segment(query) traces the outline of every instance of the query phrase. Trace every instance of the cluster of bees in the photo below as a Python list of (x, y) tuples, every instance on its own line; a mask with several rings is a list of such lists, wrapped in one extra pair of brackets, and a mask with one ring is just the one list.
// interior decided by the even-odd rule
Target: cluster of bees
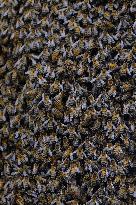
[(14, 204), (23, 205), (31, 204), (42, 205), (103, 205), (132, 205), (136, 203), (136, 193), (134, 171), (136, 167), (135, 158), (136, 151), (135, 132), (135, 85), (136, 69), (135, 58), (136, 46), (135, 42), (136, 32), (136, 23), (135, 18), (136, 4), (134, 0), (114, 0), (110, 1), (100, 0), (46, 0), (28, 0), (24, 1), (10, 0), (1, 0), (0, 7), (0, 130), (0, 153), (1, 157), (0, 166), (1, 173), (0, 186), (0, 196), (2, 205), (10, 205)]

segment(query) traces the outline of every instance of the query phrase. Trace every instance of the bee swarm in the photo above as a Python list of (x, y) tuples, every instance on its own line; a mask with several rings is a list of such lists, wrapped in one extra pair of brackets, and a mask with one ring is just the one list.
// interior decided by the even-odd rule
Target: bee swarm
[(12, 205), (16, 204), (23, 205), (63, 205), (67, 204), (74, 205), (136, 205), (135, 171), (136, 167), (135, 158), (136, 153), (135, 128), (135, 115), (136, 101), (135, 87), (136, 67), (135, 58), (136, 46), (135, 42), (136, 34), (136, 23), (135, 18), (136, 4), (134, 0), (62, 0), (28, 0), (24, 1), (18, 0), (1, 0), (0, 5), (0, 157), (0, 169), (1, 173), (0, 184), (0, 205)]

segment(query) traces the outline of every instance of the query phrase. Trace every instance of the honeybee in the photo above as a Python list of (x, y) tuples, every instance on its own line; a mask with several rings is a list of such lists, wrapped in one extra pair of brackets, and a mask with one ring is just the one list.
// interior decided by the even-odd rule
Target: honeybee
[(4, 175), (10, 175), (11, 169), (10, 171), (11, 168), (9, 164), (7, 163), (5, 163), (4, 166)]
[(6, 137), (10, 134), (9, 133), (7, 126), (6, 124), (5, 127), (4, 125), (2, 129), (4, 137)]
[(130, 90), (131, 86), (128, 82), (122, 84), (124, 85), (122, 86), (124, 91), (126, 91), (126, 92)]
[(48, 4), (44, 2), (42, 8), (42, 12), (46, 14), (49, 12)]
[(115, 110), (112, 114), (112, 121), (115, 122), (119, 120), (120, 118), (119, 113), (116, 113)]
[(95, 69), (99, 68), (100, 64), (99, 61), (98, 61), (95, 59), (93, 59), (93, 64), (94, 68), (97, 68)]
[(123, 133), (125, 129), (127, 129), (126, 125), (124, 123), (120, 123), (120, 124), (117, 128), (117, 130), (121, 133)]
[(17, 205), (24, 205), (25, 203), (24, 199), (23, 198), (19, 193), (17, 196), (16, 194), (16, 201)]
[(3, 111), (1, 109), (0, 111), (0, 121), (1, 123), (5, 121), (6, 121), (6, 119)]
[(35, 79), (35, 73), (34, 69), (31, 69), (24, 74), (28, 74), (31, 82), (33, 80)]
[(122, 186), (119, 190), (119, 192), (118, 193), (120, 198), (126, 198), (127, 191), (125, 186)]
[(77, 57), (80, 53), (80, 49), (78, 48), (74, 48), (73, 51), (73, 55)]
[(55, 95), (54, 102), (54, 107), (58, 109), (59, 110), (63, 110), (62, 97), (62, 93), (59, 93), (56, 97)]
[(56, 167), (53, 165), (52, 164), (50, 171), (51, 178), (54, 178), (56, 175)]
[(117, 64), (112, 62), (113, 63), (109, 63), (108, 65), (110, 70), (114, 70), (117, 66)]
[(33, 175), (37, 174), (38, 170), (38, 166), (39, 165), (35, 164), (33, 166), (32, 174), (35, 174)]
[(115, 97), (116, 95), (116, 86), (112, 86), (108, 93), (109, 95), (110, 96), (111, 96)]
[(103, 179), (107, 177), (108, 175), (107, 169), (106, 168), (102, 168), (101, 173), (101, 178)]
[(14, 127), (19, 126), (20, 122), (20, 116), (18, 115), (14, 117), (13, 117), (11, 121), (11, 127)]
[(2, 179), (0, 179), (0, 190), (2, 190), (4, 186), (4, 180)]
[(58, 110), (59, 109), (54, 108), (53, 107), (52, 112), (55, 118), (60, 119), (64, 118), (63, 117), (63, 113)]
[(120, 155), (119, 154), (123, 153), (123, 152), (120, 145), (118, 144), (117, 143), (114, 147), (113, 151), (116, 155)]
[(52, 60), (54, 61), (58, 60), (59, 56), (59, 50), (55, 50), (52, 54)]
[(60, 85), (59, 81), (55, 80), (53, 84), (51, 85), (50, 90), (51, 93), (55, 93), (60, 91)]
[(91, 180), (92, 186), (96, 186), (95, 185), (97, 182), (98, 178), (98, 174), (95, 172), (94, 172), (91, 177)]
[(81, 30), (79, 26), (75, 27), (74, 31), (75, 29), (75, 34), (78, 35), (80, 34)]
[(12, 72), (12, 79), (14, 82), (17, 78), (17, 71), (14, 69)]
[(64, 159), (69, 157), (72, 152), (72, 147), (70, 146), (68, 147), (67, 147), (66, 151), (64, 153), (63, 157)]

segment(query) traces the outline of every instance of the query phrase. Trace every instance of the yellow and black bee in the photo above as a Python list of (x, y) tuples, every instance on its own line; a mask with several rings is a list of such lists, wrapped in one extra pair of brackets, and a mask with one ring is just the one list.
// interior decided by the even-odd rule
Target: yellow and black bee
[(54, 107), (58, 109), (59, 110), (63, 110), (63, 106), (62, 99), (63, 94), (61, 93), (59, 93), (54, 99), (54, 104), (53, 102)]
[(16, 196), (16, 201), (17, 205), (24, 205), (25, 203), (24, 198), (19, 194), (17, 195)]

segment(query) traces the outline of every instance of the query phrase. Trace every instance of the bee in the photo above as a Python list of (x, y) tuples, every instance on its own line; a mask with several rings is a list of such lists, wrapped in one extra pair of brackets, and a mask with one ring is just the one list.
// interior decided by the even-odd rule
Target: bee
[(24, 11), (24, 19), (25, 21), (32, 18), (33, 15), (34, 17), (34, 13), (32, 16), (32, 10), (34, 9), (27, 9), (25, 10)]
[(54, 109), (53, 107), (52, 112), (55, 118), (59, 119), (63, 119), (63, 113), (57, 109), (55, 107)]
[(83, 111), (84, 109), (84, 112), (87, 108), (87, 102), (86, 98), (83, 98), (82, 100), (82, 104), (81, 107)]
[(75, 34), (78, 35), (80, 35), (81, 30), (79, 26), (75, 27), (74, 31), (75, 29)]
[(19, 205), (24, 205), (25, 203), (25, 202), (22, 196), (18, 194), (17, 196), (16, 194), (16, 204)]
[(119, 123), (121, 124), (117, 127), (117, 131), (118, 129), (120, 133), (123, 134), (126, 128), (127, 128), (124, 123)]
[(24, 74), (28, 74), (31, 82), (33, 80), (35, 79), (35, 72), (33, 68), (31, 69)]
[(5, 124), (2, 129), (4, 137), (8, 137), (9, 136), (9, 132), (7, 126)]
[(104, 168), (106, 167), (102, 168), (101, 173), (101, 178), (104, 179), (107, 177), (108, 173), (106, 168)]
[(121, 182), (121, 178), (118, 174), (115, 178), (114, 183), (117, 184)]
[(25, 29), (24, 27), (20, 29), (19, 38), (20, 39), (22, 39), (26, 37), (27, 36), (26, 27)]
[(52, 84), (50, 88), (50, 92), (53, 94), (54, 93), (56, 93), (60, 91), (60, 85), (59, 81), (55, 80), (53, 84)]
[(124, 91), (126, 92), (130, 90), (131, 89), (131, 85), (130, 84), (126, 82), (127, 83), (123, 83), (123, 87), (122, 85)]
[(112, 118), (113, 123), (114, 122), (118, 121), (118, 120), (120, 117), (118, 113), (114, 112), (113, 111)]
[(112, 15), (114, 20), (117, 20), (118, 19), (118, 15), (119, 15), (118, 11), (114, 10), (112, 10)]
[(24, 26), (24, 21), (23, 23), (22, 19), (17, 19), (16, 25), (16, 29), (20, 28)]
[(55, 61), (59, 59), (59, 52), (60, 54), (59, 50), (55, 50), (52, 54), (52, 61)]
[(26, 188), (30, 187), (30, 182), (28, 177), (23, 177), (22, 182), (24, 188)]
[(112, 86), (108, 93), (109, 95), (110, 96), (111, 96), (115, 97), (116, 95), (116, 86)]
[(102, 166), (103, 166), (107, 165), (108, 161), (107, 163), (107, 154), (103, 153), (102, 153), (100, 157), (100, 159)]
[(84, 27), (87, 27), (88, 22), (87, 15), (88, 14), (84, 14), (83, 21), (82, 20)]
[(95, 59), (93, 59), (93, 64), (94, 68), (97, 68), (95, 69), (99, 68), (100, 64), (99, 61), (98, 61)]
[(11, 168), (9, 164), (8, 163), (4, 163), (4, 175), (10, 175), (11, 172)]
[(64, 114), (64, 123), (69, 123), (70, 121), (69, 111), (66, 111)]
[(78, 48), (74, 48), (73, 51), (73, 55), (77, 57), (80, 53), (80, 49)]
[(70, 146), (69, 145), (63, 155), (63, 157), (64, 159), (69, 157), (71, 155), (72, 151), (72, 147)]
[(46, 15), (49, 11), (48, 4), (47, 3), (43, 3), (42, 9), (43, 15), (45, 13)]
[(113, 63), (109, 63), (108, 65), (110, 70), (115, 70), (113, 69), (117, 68), (117, 64), (112, 62)]
[[(5, 107), (5, 103), (2, 97), (0, 99), (0, 110), (4, 108)], [(7, 111), (7, 108), (6, 109)], [(1, 113), (1, 112), (0, 111), (0, 113)]]
[(48, 124), (48, 128), (49, 130), (53, 130), (53, 126), (54, 127), (51, 119), (49, 119)]
[(4, 116), (4, 111), (0, 110), (0, 123), (2, 123), (6, 121), (5, 114)]
[(32, 174), (35, 175), (36, 175), (38, 171), (38, 165), (36, 164), (33, 165)]
[(118, 195), (119, 193), (119, 198), (126, 198), (127, 191), (125, 186), (122, 186), (119, 190)]
[(17, 77), (17, 71), (14, 69), (12, 72), (12, 81), (16, 81)]
[(80, 38), (79, 43), (79, 48), (82, 49), (84, 48), (84, 39), (82, 38)]
[(19, 126), (20, 122), (20, 116), (18, 115), (16, 116), (14, 116), (11, 121), (11, 127), (14, 127)]
[(131, 184), (130, 183), (128, 190), (129, 190), (129, 194), (132, 195), (133, 195), (133, 194), (135, 190), (135, 186)]
[(54, 100), (54, 104), (53, 102), (55, 108), (56, 108), (61, 111), (62, 110), (63, 110), (62, 95), (63, 97), (62, 93), (60, 93), (56, 96), (55, 96)]
[(95, 186), (98, 180), (98, 174), (95, 172), (94, 172), (91, 177), (91, 182), (92, 186)]
[(22, 161), (22, 157), (20, 153), (17, 153), (17, 157), (16, 155), (17, 160), (17, 164), (20, 165), (21, 165)]
[(1, 191), (4, 187), (4, 180), (0, 179), (0, 189)]
[(102, 115), (106, 117), (107, 115), (108, 117), (108, 111), (106, 107), (102, 107), (101, 111)]

